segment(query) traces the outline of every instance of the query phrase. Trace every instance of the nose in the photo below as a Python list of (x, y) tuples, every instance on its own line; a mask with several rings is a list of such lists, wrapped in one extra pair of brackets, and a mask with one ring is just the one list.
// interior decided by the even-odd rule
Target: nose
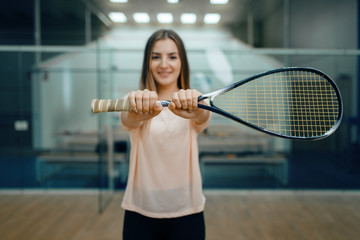
[(160, 65), (161, 68), (167, 68), (168, 66), (168, 62), (166, 58), (162, 58)]

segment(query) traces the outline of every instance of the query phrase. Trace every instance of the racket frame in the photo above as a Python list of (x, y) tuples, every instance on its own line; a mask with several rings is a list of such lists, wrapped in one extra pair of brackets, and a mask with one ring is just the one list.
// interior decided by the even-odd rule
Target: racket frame
[[(342, 99), (341, 94), (335, 82), (328, 76), (324, 73), (314, 68), (304, 67), (287, 67), (285, 68), (280, 68), (268, 71), (263, 72), (249, 77), (220, 89), (210, 93), (202, 95), (198, 98), (198, 102), (209, 98), (210, 106), (202, 104), (198, 104), (198, 107), (204, 109), (211, 111), (226, 117), (240, 123), (259, 131), (272, 135), (288, 139), (311, 140), (319, 140), (327, 137), (334, 133), (339, 126), (342, 120), (343, 116), (343, 103)], [(282, 72), (290, 72), (292, 71), (305, 71), (314, 73), (321, 76), (329, 82), (332, 86), (337, 96), (339, 103), (339, 113), (337, 117), (337, 120), (333, 127), (326, 132), (322, 135), (318, 136), (307, 137), (295, 136), (290, 136), (278, 133), (273, 132), (253, 124), (245, 121), (240, 118), (233, 115), (217, 107), (214, 103), (216, 97), (255, 79), (266, 76), (272, 74)]]

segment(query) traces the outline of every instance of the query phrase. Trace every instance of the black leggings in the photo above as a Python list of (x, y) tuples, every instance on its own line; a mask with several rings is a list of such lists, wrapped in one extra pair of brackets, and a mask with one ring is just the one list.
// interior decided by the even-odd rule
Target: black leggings
[(205, 225), (204, 216), (203, 212), (198, 213), (186, 216), (175, 218), (153, 218), (147, 217), (135, 212), (129, 211), (125, 211), (123, 231), (123, 240), (150, 240), (154, 239), (159, 240), (205, 240)]

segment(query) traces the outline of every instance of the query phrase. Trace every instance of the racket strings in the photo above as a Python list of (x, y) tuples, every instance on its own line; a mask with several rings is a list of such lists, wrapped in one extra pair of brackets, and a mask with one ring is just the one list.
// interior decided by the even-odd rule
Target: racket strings
[(322, 136), (334, 126), (338, 119), (340, 109), (338, 97), (332, 85), (322, 76), (312, 72), (296, 71), (288, 71), (269, 75), (253, 80), (216, 97), (213, 101), (215, 106), (249, 123), (258, 127), (278, 134), (295, 137), (307, 137)]

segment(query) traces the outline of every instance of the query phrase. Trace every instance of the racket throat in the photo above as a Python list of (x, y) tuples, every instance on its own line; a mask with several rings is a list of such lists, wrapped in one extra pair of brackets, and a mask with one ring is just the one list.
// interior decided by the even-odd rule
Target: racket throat
[(160, 101), (156, 101), (161, 104), (162, 107), (168, 107), (170, 105), (171, 101), (167, 100), (158, 100)]

